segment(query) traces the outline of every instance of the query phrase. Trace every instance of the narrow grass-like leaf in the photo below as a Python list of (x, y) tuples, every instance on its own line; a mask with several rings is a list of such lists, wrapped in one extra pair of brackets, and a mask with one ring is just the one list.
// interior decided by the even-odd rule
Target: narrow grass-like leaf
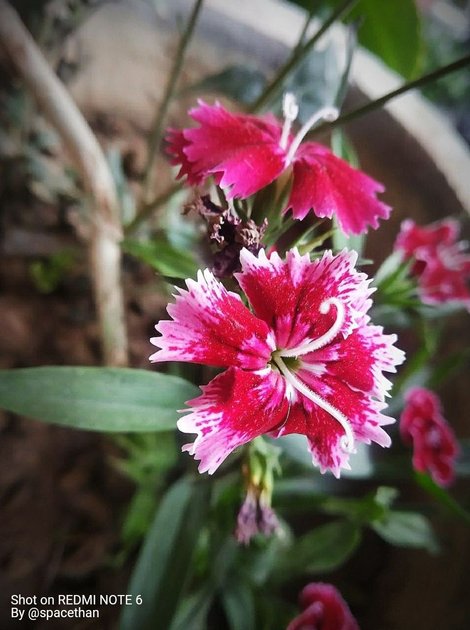
[(158, 628), (169, 628), (191, 571), (193, 554), (207, 513), (209, 504), (208, 497), (209, 490), (208, 485), (194, 482), (186, 477), (173, 485), (162, 499), (153, 522), (142, 547), (128, 590), (134, 601), (140, 594), (143, 604), (124, 607), (120, 622), (119, 630), (154, 630)]
[(78, 367), (60, 366), (4, 370), (0, 370), (0, 408), (46, 422), (82, 429), (108, 432), (167, 431), (175, 428), (178, 417), (177, 410), (183, 408), (184, 402), (198, 394), (197, 388), (182, 378), (144, 370), (121, 368)]
[(195, 276), (198, 268), (198, 266), (192, 254), (186, 250), (178, 248), (169, 243), (164, 237), (157, 237), (150, 241), (140, 241), (132, 239), (127, 239), (123, 241), (122, 246), (125, 252), (148, 264), (161, 274), (168, 277), (175, 278), (189, 278)]
[(248, 584), (239, 580), (235, 580), (228, 583), (222, 592), (221, 597), (224, 610), (228, 623), (229, 630), (255, 630), (256, 626), (255, 611), (253, 596), (252, 592)]
[(463, 519), (468, 524), (470, 524), (470, 513), (455, 500), (447, 491), (436, 484), (427, 474), (423, 473), (415, 472), (415, 478), (417, 482), (428, 494), (434, 498), (445, 508), (451, 513)]

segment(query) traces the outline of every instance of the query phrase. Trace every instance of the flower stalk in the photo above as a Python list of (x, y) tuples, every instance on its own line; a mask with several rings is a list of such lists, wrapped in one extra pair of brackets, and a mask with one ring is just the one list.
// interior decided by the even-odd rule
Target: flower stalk
[(307, 138), (320, 135), (336, 127), (343, 125), (374, 111), (382, 107), (395, 98), (402, 95), (411, 90), (422, 87), (447, 75), (462, 69), (470, 64), (470, 53), (457, 60), (428, 73), (414, 80), (407, 82), (400, 87), (365, 105), (350, 112), (344, 114), (332, 121), (327, 121), (313, 129), (307, 134)]
[(183, 65), (186, 52), (191, 39), (203, 4), (203, 0), (196, 0), (184, 31), (182, 35), (175, 55), (174, 62), (169, 74), (167, 84), (162, 99), (161, 103), (156, 114), (149, 139), (147, 160), (145, 165), (142, 192), (142, 208), (149, 204), (149, 196), (154, 184), (154, 165), (156, 156), (162, 137), (167, 114)]
[[(314, 35), (303, 44), (296, 46), (283, 66), (277, 72), (275, 76), (255, 102), (249, 108), (249, 112), (257, 112), (261, 110), (274, 99), (285, 83), (286, 80), (290, 75), (306, 57), (320, 39), (336, 21), (341, 19), (347, 15), (359, 0), (344, 0), (341, 5), (336, 8)], [(305, 33), (303, 30), (301, 36), (304, 37)]]

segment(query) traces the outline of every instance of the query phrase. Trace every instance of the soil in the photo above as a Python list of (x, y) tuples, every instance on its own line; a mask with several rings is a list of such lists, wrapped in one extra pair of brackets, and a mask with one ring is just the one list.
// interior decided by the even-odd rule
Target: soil
[[(0, 412), (0, 560), (1, 574), (0, 627), (7, 629), (18, 623), (10, 619), (10, 595), (77, 593), (125, 593), (129, 567), (116, 568), (113, 564), (119, 543), (120, 525), (124, 510), (132, 494), (133, 484), (112, 466), (110, 459), (118, 453), (111, 440), (95, 433), (68, 430)], [(62, 247), (64, 240), (80, 248), (80, 243), (57, 209), (36, 201), (25, 190), (20, 197), (5, 197), (2, 206), (2, 254), (0, 259), (0, 365), (3, 369), (42, 365), (94, 365), (100, 362), (97, 327), (84, 262), (80, 261), (51, 294), (41, 295), (33, 282), (30, 270), (36, 245), (46, 233), (50, 237), (48, 248)], [(146, 343), (152, 325), (145, 304), (139, 309), (130, 294), (128, 318), (135, 342), (131, 342), (131, 356), (138, 358), (134, 363), (140, 366), (148, 354)], [(99, 621), (70, 624), (70, 628), (109, 628), (118, 611), (106, 606)], [(63, 621), (35, 623), (34, 628), (63, 628)], [(14, 238), (20, 231), (22, 236), (22, 256), (18, 240), (15, 254), (4, 254), (12, 250)], [(132, 273), (135, 288), (142, 280), (137, 273)]]

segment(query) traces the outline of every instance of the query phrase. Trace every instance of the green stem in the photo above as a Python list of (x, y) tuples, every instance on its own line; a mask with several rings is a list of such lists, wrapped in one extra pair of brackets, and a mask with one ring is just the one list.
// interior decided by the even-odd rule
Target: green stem
[(258, 111), (268, 103), (275, 95), (286, 79), (291, 73), (313, 48), (318, 41), (331, 26), (336, 21), (341, 19), (351, 10), (358, 0), (344, 0), (341, 4), (322, 25), (319, 29), (305, 44), (295, 47), (285, 64), (280, 68), (270, 84), (267, 85), (263, 92), (254, 103), (250, 106), (249, 111), (254, 112)]
[(306, 35), (312, 21), (315, 11), (315, 3), (310, 9), (307, 14), (307, 16), (303, 27), (298, 39), (297, 43), (292, 52), (292, 54), (298, 53), (303, 47)]
[(125, 236), (129, 236), (144, 222), (151, 217), (155, 210), (167, 201), (172, 198), (175, 193), (182, 189), (183, 186), (180, 182), (176, 183), (154, 199), (154, 200), (143, 206), (139, 212), (129, 224), (125, 226), (124, 231)]
[(169, 106), (174, 94), (175, 89), (183, 64), (186, 51), (191, 38), (204, 0), (196, 0), (185, 29), (182, 34), (171, 70), (161, 104), (157, 112), (148, 144), (148, 154), (144, 172), (144, 178), (142, 192), (142, 205), (146, 204), (148, 195), (153, 183), (153, 168), (157, 151), (162, 138), (162, 134)]
[(381, 107), (394, 98), (399, 96), (415, 88), (421, 87), (446, 75), (461, 69), (470, 63), (470, 54), (469, 54), (447, 65), (437, 69), (403, 85), (399, 88), (388, 93), (378, 99), (350, 112), (338, 117), (335, 121), (321, 124), (309, 133), (307, 139), (336, 127), (342, 125), (371, 112)]

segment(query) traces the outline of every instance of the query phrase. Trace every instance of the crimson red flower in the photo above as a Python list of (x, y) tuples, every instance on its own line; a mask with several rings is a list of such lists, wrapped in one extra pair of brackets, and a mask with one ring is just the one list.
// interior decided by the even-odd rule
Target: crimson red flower
[(230, 292), (207, 270), (198, 273), (197, 281), (186, 280), (188, 291), (180, 289), (175, 303), (167, 307), (173, 320), (159, 322), (156, 328), (162, 335), (151, 340), (160, 349), (149, 358), (153, 361), (187, 361), (228, 368), (203, 388), (201, 396), (189, 402), (191, 413), (179, 420), (178, 427), (182, 432), (198, 434), (196, 440), (184, 447), (200, 461), (199, 471), (213, 473), (224, 459), (236, 448), (265, 433), (277, 437), (291, 433), (306, 434), (314, 461), (322, 471), (329, 469), (338, 477), (341, 467), (349, 467), (348, 459), (356, 440), (366, 443), (374, 441), (383, 446), (390, 445), (390, 438), (381, 427), (394, 421), (381, 413), (390, 383), (383, 375), (383, 371), (393, 372), (405, 355), (394, 347), (396, 335), (384, 335), (381, 327), (369, 325), (367, 312), (371, 305), (368, 276), (353, 269), (358, 254), (346, 250), (335, 256), (326, 251), (321, 259), (311, 261), (308, 255), (300, 256), (296, 249), (289, 251), (284, 262), (275, 251), (268, 258), (262, 249), (257, 257), (244, 248), (240, 256), (242, 271), (236, 277), (253, 309), (247, 308), (237, 294)]
[(470, 294), (467, 284), (470, 278), (470, 255), (465, 251), (466, 243), (458, 240), (460, 228), (459, 223), (452, 219), (446, 219), (426, 226), (417, 226), (413, 220), (405, 220), (402, 224), (400, 232), (395, 243), (394, 249), (401, 252), (404, 258), (414, 260), (410, 273), (417, 277), (421, 300), (426, 303), (433, 304), (452, 302), (460, 303), (470, 310)]
[(405, 396), (406, 405), (400, 419), (400, 433), (404, 442), (413, 445), (413, 465), (416, 470), (422, 472), (428, 472), (438, 485), (447, 486), (454, 480), (454, 474), (455, 460), (458, 454), (457, 441), (453, 432), (442, 414), (440, 400), (433, 392), (425, 388), (416, 387), (408, 391)]
[(359, 627), (348, 606), (337, 589), (333, 585), (324, 583), (310, 583), (301, 592), (299, 599), (303, 612), (290, 623), (286, 630), (359, 630)]
[(300, 143), (310, 127), (322, 117), (330, 118), (338, 113), (333, 108), (325, 108), (306, 123), (294, 138), (290, 133), (290, 127), (297, 114), (297, 108), (291, 95), (286, 95), (284, 111), (286, 118), (283, 126), (273, 115), (258, 116), (230, 113), (218, 103), (212, 106), (200, 101), (197, 107), (190, 110), (189, 115), (201, 126), (180, 130), (170, 129), (167, 134), (168, 151), (172, 158), (171, 163), (180, 166), (178, 177), (186, 176), (189, 185), (199, 185), (212, 174), (218, 184), (225, 189), (228, 198), (238, 197), (246, 198), (272, 182), (292, 165), (293, 175), (292, 187), (285, 211), (291, 209), (295, 219), (303, 219), (312, 208), (317, 217), (336, 217), (341, 228), (345, 234), (358, 234), (366, 231), (369, 225), (376, 229), (380, 218), (388, 218), (391, 209), (376, 198), (376, 193), (383, 192), (384, 186), (334, 155), (328, 148), (315, 142)]

